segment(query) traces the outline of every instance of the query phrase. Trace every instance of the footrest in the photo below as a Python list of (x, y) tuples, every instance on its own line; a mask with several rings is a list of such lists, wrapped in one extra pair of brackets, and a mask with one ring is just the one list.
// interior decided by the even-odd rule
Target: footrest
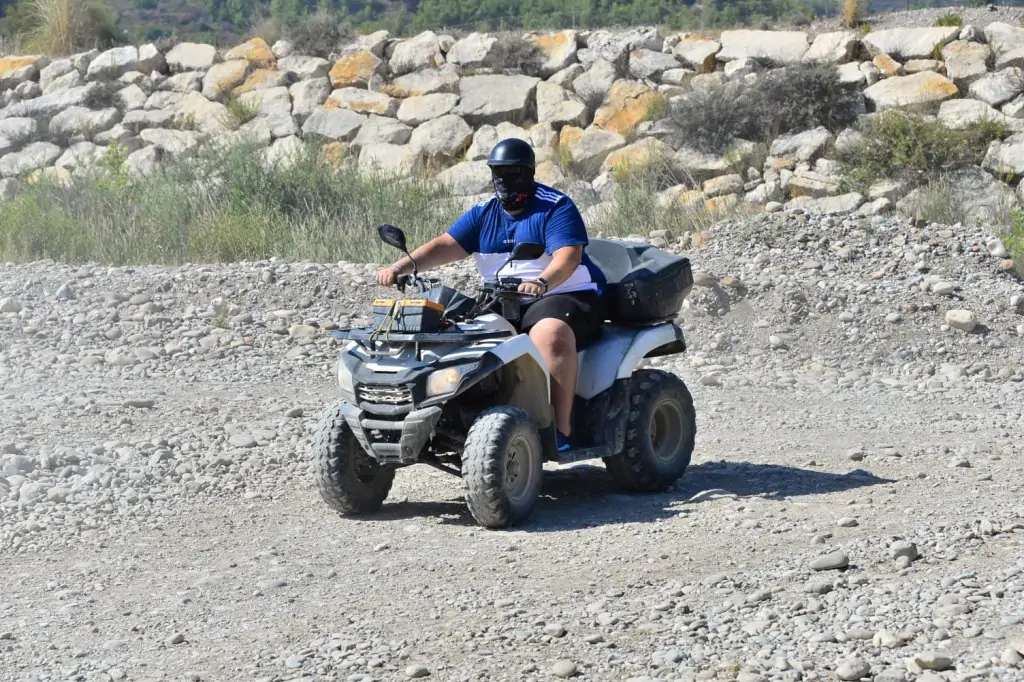
[(573, 448), (558, 454), (557, 463), (564, 464), (607, 457), (613, 454), (608, 446), (596, 446), (598, 447)]

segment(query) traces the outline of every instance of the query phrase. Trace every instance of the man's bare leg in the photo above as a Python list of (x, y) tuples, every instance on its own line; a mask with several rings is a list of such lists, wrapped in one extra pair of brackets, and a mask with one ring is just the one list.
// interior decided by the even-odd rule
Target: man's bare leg
[(571, 436), (571, 418), (578, 374), (578, 360), (575, 335), (568, 324), (558, 319), (546, 318), (534, 325), (530, 331), (529, 336), (547, 363), (551, 377), (551, 391), (557, 429), (565, 436)]

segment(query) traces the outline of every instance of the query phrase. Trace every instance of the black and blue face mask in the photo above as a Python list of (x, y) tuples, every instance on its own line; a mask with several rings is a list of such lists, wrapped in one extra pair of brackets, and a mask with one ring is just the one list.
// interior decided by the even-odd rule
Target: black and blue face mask
[(503, 207), (507, 210), (515, 210), (525, 207), (533, 195), (535, 187), (533, 169), (526, 167), (497, 167), (492, 169), (492, 180), (496, 196)]

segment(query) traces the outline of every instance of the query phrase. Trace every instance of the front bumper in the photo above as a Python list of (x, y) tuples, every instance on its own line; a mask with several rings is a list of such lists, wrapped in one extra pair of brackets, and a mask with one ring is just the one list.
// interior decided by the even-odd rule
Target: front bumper
[(431, 436), (440, 418), (442, 411), (440, 406), (433, 406), (411, 411), (404, 415), (393, 419), (381, 419), (379, 415), (373, 415), (349, 403), (343, 403), (342, 414), (357, 439), (366, 452), (381, 464), (408, 464), (416, 461)]

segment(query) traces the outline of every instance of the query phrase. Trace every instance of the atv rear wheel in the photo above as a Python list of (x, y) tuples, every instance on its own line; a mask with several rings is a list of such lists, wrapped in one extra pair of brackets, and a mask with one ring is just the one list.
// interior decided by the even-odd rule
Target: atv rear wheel
[(618, 455), (604, 459), (606, 469), (621, 486), (634, 492), (660, 492), (666, 489), (683, 474), (690, 462), (695, 443), (696, 417), (692, 397), (684, 382), (675, 374), (653, 369), (640, 369), (632, 375), (630, 389), (630, 405), (624, 450)]
[(382, 467), (363, 450), (341, 413), (341, 402), (336, 402), (323, 412), (313, 438), (313, 451), (312, 455), (315, 481), (322, 498), (333, 509), (343, 515), (348, 516), (374, 511), (380, 508), (390, 491), (395, 473), (394, 469)]
[(479, 415), (468, 432), (461, 460), (467, 505), (473, 518), (483, 526), (490, 528), (503, 528), (518, 524), (529, 517), (539, 496), (543, 475), (542, 445), (538, 431), (526, 411), (512, 406), (501, 406), (486, 410)]

